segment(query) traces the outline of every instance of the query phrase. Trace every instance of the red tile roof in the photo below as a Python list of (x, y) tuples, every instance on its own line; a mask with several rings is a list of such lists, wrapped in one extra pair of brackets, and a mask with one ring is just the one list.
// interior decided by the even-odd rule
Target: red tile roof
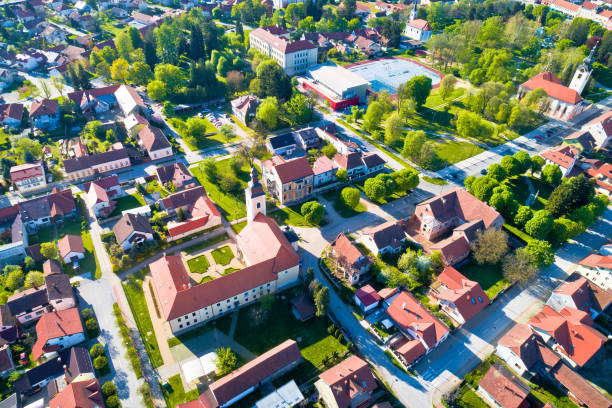
[(392, 346), (396, 352), (402, 355), (407, 364), (411, 364), (426, 353), (426, 350), (421, 341), (417, 339), (408, 339), (404, 337), (397, 342), (392, 345)]
[(542, 88), (546, 92), (549, 97), (571, 104), (576, 104), (583, 100), (578, 92), (563, 85), (558, 77), (548, 70), (535, 76), (520, 85), (531, 90)]
[(21, 122), (23, 116), (24, 108), (23, 104), (17, 103), (11, 103), (9, 104), (4, 104), (0, 105), (0, 121), (4, 121), (5, 119), (10, 118)]
[(579, 150), (574, 147), (569, 145), (563, 145), (559, 146), (553, 147), (539, 154), (544, 158), (554, 163), (563, 168), (568, 169), (572, 165), (579, 154)]
[(594, 408), (606, 408), (611, 406), (612, 402), (578, 373), (571, 369), (566, 365), (562, 363), (554, 367), (551, 371), (552, 377), (564, 386), (567, 390), (573, 394), (573, 398), (578, 400), (581, 405)]
[(382, 299), (372, 286), (368, 284), (362, 287), (355, 291), (355, 295), (361, 302), (365, 307), (378, 303)]
[(33, 359), (37, 360), (46, 352), (45, 348), (48, 341), (57, 338), (85, 332), (84, 331), (80, 316), (77, 308), (71, 308), (65, 310), (46, 313), (42, 315), (36, 325), (37, 340), (32, 349), (32, 353)]
[(580, 6), (578, 5), (565, 0), (553, 0), (552, 3), (557, 6), (564, 9), (575, 12), (579, 10)]
[(371, 371), (367, 363), (363, 360), (356, 356), (352, 356), (322, 373), (318, 377), (330, 387), (338, 408), (346, 408), (352, 405), (354, 397), (360, 394), (370, 394), (377, 388), (377, 384)]
[(519, 408), (528, 406), (526, 399), (530, 392), (529, 387), (519, 379), (502, 366), (497, 367), (491, 366), (478, 385), (484, 390), (505, 408)]
[(73, 235), (70, 234), (63, 237), (58, 243), (58, 248), (60, 256), (63, 258), (71, 252), (85, 253), (83, 242), (81, 236)]
[(11, 167), (10, 170), (10, 177), (12, 182), (15, 183), (25, 180), (28, 180), (35, 177), (43, 177), (43, 168), (41, 162), (35, 162), (33, 163), (27, 163)]
[(149, 125), (145, 125), (138, 134), (138, 136), (143, 145), (148, 152), (164, 149), (171, 147), (166, 137), (160, 129)]
[(521, 359), (527, 368), (529, 369), (540, 359), (540, 355), (538, 345), (537, 336), (528, 325), (517, 323), (499, 340), (498, 344), (508, 348)]
[(105, 406), (98, 381), (95, 379), (90, 380), (78, 381), (69, 384), (58, 394), (53, 397), (49, 402), (49, 408), (97, 408)]
[(345, 258), (347, 262), (351, 265), (357, 262), (361, 256), (363, 256), (359, 249), (352, 243), (344, 233), (341, 233), (331, 245), (331, 249), (332, 248), (336, 256)]
[(273, 167), (282, 183), (287, 183), (303, 178), (314, 175), (313, 171), (306, 157), (298, 157), (300, 158), (295, 158), (276, 165)]
[(430, 246), (429, 251), (440, 251), (445, 265), (453, 265), (463, 259), (471, 251), (470, 245), (463, 235), (458, 237), (452, 236)]
[(59, 111), (59, 105), (57, 100), (44, 99), (40, 101), (36, 101), (32, 103), (29, 116), (32, 117), (42, 116), (49, 115), (56, 115)]
[(484, 308), (488, 304), (490, 300), (484, 292), (478, 282), (472, 281), (464, 277), (461, 273), (451, 266), (447, 266), (438, 277), (438, 280), (444, 284), (449, 289), (441, 291), (436, 297), (452, 302), (466, 321), (467, 321)]
[(313, 165), (312, 169), (314, 174), (316, 175), (328, 172), (337, 169), (337, 167), (332, 160), (325, 156), (321, 156), (316, 159)]
[(401, 291), (393, 300), (387, 309), (387, 313), (403, 332), (410, 330), (416, 333), (424, 341), (428, 348), (433, 348), (442, 337), (448, 333), (449, 329), (409, 292)]
[[(290, 339), (271, 349), (242, 366), (231, 373), (210, 384), (209, 389), (214, 397), (213, 406), (218, 406), (226, 404), (239, 395), (252, 387), (256, 387), (264, 380), (284, 369), (292, 365), (299, 363), (302, 359), (299, 348), (296, 342)], [(202, 394), (201, 398), (206, 394)]]
[(606, 269), (612, 269), (612, 256), (604, 256), (597, 254), (591, 254), (579, 262), (579, 265), (581, 265), (592, 268), (598, 267)]
[(557, 349), (565, 354), (580, 367), (584, 366), (599, 350), (606, 341), (606, 337), (595, 329), (589, 325), (593, 323), (586, 313), (572, 308), (565, 308), (559, 313), (547, 305), (539, 313), (530, 320), (530, 325), (546, 332), (554, 338), (556, 342), (560, 347)]
[(420, 30), (425, 31), (432, 31), (431, 27), (427, 21), (422, 19), (413, 19), (415, 20), (407, 21), (407, 24)]
[(266, 43), (273, 48), (284, 54), (285, 54), (312, 49), (316, 49), (317, 47), (305, 40), (294, 41), (292, 42), (270, 32), (270, 27), (266, 27), (262, 28), (258, 28), (250, 32), (249, 36), (257, 38)]

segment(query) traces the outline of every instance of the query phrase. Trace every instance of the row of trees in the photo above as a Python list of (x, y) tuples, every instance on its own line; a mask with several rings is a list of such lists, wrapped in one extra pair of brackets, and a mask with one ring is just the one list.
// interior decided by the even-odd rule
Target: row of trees
[(378, 202), (396, 193), (404, 193), (417, 187), (419, 183), (419, 177), (417, 172), (411, 169), (405, 169), (390, 173), (381, 173), (374, 177), (368, 178), (364, 184), (364, 191), (367, 197), (371, 200)]

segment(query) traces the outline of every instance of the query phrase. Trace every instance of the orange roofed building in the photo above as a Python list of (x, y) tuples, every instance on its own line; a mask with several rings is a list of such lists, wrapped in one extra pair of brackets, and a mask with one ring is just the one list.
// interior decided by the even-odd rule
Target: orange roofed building
[(531, 389), (523, 382), (502, 365), (497, 366), (491, 366), (479, 383), (478, 392), (489, 405), (506, 408), (526, 408), (530, 406), (527, 399)]
[(188, 273), (179, 255), (165, 255), (160, 259), (150, 264), (152, 280), (163, 316), (168, 322), (173, 333), (184, 331), (258, 300), (264, 295), (289, 287), (298, 282), (300, 259), (295, 249), (273, 219), (264, 215), (265, 206), (260, 205), (265, 196), (252, 193), (251, 188), (260, 188), (255, 175), (247, 190), (247, 205), (254, 216), (236, 238), (236, 244), (239, 255), (247, 267), (243, 269), (202, 284), (196, 284), (190, 280)]
[(442, 309), (447, 315), (460, 324), (465, 323), (483, 309), (490, 301), (478, 282), (469, 280), (458, 271), (451, 266), (447, 266), (438, 277), (438, 285), (435, 291), (435, 296), (438, 300)]
[(377, 383), (367, 363), (357, 356), (352, 356), (319, 375), (319, 380), (314, 384), (319, 393), (319, 397), (323, 399), (326, 407), (335, 408), (345, 408), (362, 407), (367, 406), (371, 399), (373, 391), (377, 388)]

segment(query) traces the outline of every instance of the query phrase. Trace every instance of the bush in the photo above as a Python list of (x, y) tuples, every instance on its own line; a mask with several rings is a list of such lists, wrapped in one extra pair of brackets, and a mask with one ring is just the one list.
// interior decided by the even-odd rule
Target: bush
[(94, 317), (94, 314), (92, 309), (90, 308), (86, 308), (81, 311), (81, 315), (83, 319), (83, 320), (87, 321), (89, 319)]
[(327, 332), (330, 334), (334, 333), (334, 332), (336, 329), (335, 325), (333, 324), (332, 323), (329, 327), (328, 325)]
[(98, 323), (96, 319), (92, 317), (92, 318), (87, 319), (85, 322), (86, 329), (91, 332), (96, 331), (97, 331), (98, 327)]
[(109, 382), (104, 383), (101, 388), (102, 393), (107, 397), (108, 397), (117, 393), (117, 389), (115, 385), (112, 381), (107, 381)]
[(112, 395), (108, 397), (107, 397), (105, 402), (107, 407), (110, 408), (116, 408), (120, 406), (120, 404), (119, 399), (117, 395)]
[(102, 355), (101, 355), (97, 357), (96, 357), (93, 362), (94, 368), (97, 370), (101, 370), (105, 368), (108, 364), (108, 361), (106, 357)]
[(104, 355), (105, 355), (105, 346), (100, 343), (96, 343), (91, 347), (90, 351), (90, 355), (92, 359), (94, 359), (99, 356)]

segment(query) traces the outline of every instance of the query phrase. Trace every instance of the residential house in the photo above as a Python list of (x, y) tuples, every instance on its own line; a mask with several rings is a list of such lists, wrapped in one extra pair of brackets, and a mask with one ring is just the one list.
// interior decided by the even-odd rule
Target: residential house
[(168, 238), (169, 241), (176, 240), (195, 233), (213, 229), (219, 227), (222, 223), (221, 216), (215, 205), (206, 195), (204, 187), (198, 186), (193, 188), (181, 191), (162, 199), (162, 207), (171, 215), (178, 214), (181, 210), (185, 217), (185, 220), (179, 219), (167, 222)]
[(18, 21), (23, 24), (34, 21), (36, 18), (35, 14), (30, 10), (18, 9), (14, 9), (13, 12), (17, 18)]
[(297, 148), (297, 144), (291, 133), (280, 135), (271, 137), (267, 140), (266, 145), (269, 151), (274, 155), (282, 156), (287, 155), (291, 155), (295, 152)]
[(123, 190), (119, 183), (118, 175), (112, 175), (95, 180), (84, 184), (84, 190), (87, 192), (86, 199), (87, 204), (93, 209), (96, 216), (106, 217), (114, 210), (117, 199), (125, 195)]
[(118, 107), (118, 102), (115, 93), (120, 87), (118, 84), (104, 87), (72, 92), (68, 94), (68, 98), (77, 106), (84, 115), (92, 115), (102, 113)]
[(158, 183), (163, 186), (168, 186), (170, 182), (176, 189), (178, 191), (185, 189), (189, 189), (197, 186), (197, 181), (183, 162), (177, 162), (167, 165), (161, 166), (156, 169), (156, 175)]
[(296, 380), (291, 380), (273, 391), (256, 402), (254, 406), (256, 408), (262, 408), (273, 407), (282, 405), (293, 406), (301, 406), (306, 400), (295, 381)]
[(252, 179), (246, 191), (248, 222), (236, 238), (238, 254), (247, 267), (243, 269), (199, 285), (192, 285), (180, 256), (166, 256), (150, 264), (153, 285), (163, 317), (168, 322), (173, 333), (185, 331), (238, 308), (256, 301), (264, 295), (288, 288), (299, 281), (299, 273), (300, 257), (276, 222), (265, 215), (265, 196), (257, 179), (256, 172), (253, 172)]
[(403, 335), (390, 343), (390, 346), (396, 356), (400, 358), (404, 364), (411, 365), (423, 356), (427, 354), (445, 340), (449, 334), (449, 329), (410, 293), (405, 291), (401, 291), (384, 300), (384, 304), (386, 308), (386, 312)]
[(202, 393), (196, 401), (180, 404), (178, 408), (208, 408), (212, 407), (225, 408), (239, 401), (257, 389), (262, 384), (270, 381), (286, 373), (300, 364), (303, 360), (297, 343), (293, 340), (289, 339), (252, 360), (225, 376), (210, 384), (207, 390)]
[(582, 129), (588, 131), (592, 136), (595, 140), (595, 144), (597, 148), (607, 147), (612, 140), (612, 110), (605, 113), (592, 120), (583, 126)]
[[(17, 71), (1, 68), (0, 69), (0, 90), (3, 90), (8, 87), (12, 85), (19, 79), (19, 75)], [(21, 105), (23, 108), (23, 105), (19, 104), (14, 105)], [(1, 107), (5, 105), (0, 105)]]
[(91, 7), (83, 0), (78, 0), (74, 5), (75, 9), (81, 13), (85, 13), (91, 11)]
[(119, 19), (123, 19), (129, 17), (129, 12), (124, 9), (117, 7), (112, 7), (110, 12), (113, 17)]
[(320, 138), (325, 140), (336, 148), (337, 153), (341, 155), (347, 155), (352, 152), (358, 152), (359, 148), (356, 143), (345, 139), (340, 137), (337, 133), (336, 127), (332, 125), (333, 126), (326, 126), (325, 129), (321, 127), (314, 128)]
[(345, 281), (348, 285), (352, 286), (358, 283), (364, 275), (368, 272), (372, 262), (370, 258), (362, 254), (360, 250), (354, 245), (344, 233), (340, 233), (330, 247), (330, 256), (333, 261), (336, 268), (336, 276)]
[(309, 127), (293, 132), (293, 136), (296, 142), (302, 150), (307, 151), (311, 149), (317, 149), (320, 145), (320, 141), (318, 136), (313, 127)]
[(362, 235), (360, 241), (375, 255), (390, 253), (397, 253), (404, 249), (406, 241), (406, 235), (401, 225), (395, 221), (388, 221), (384, 223), (366, 230)]
[(312, 194), (314, 173), (306, 157), (300, 157), (288, 160), (284, 160), (281, 156), (265, 161), (262, 166), (263, 170), (263, 179), (268, 193), (277, 199), (284, 205), (288, 203), (300, 201), (309, 197)]
[(100, 174), (116, 171), (130, 166), (130, 159), (127, 150), (123, 147), (119, 148), (114, 148), (105, 152), (96, 154), (72, 158), (63, 161), (66, 179), (73, 181), (82, 180)]
[(582, 130), (571, 133), (563, 139), (563, 145), (570, 145), (574, 147), (581, 153), (585, 152), (588, 153), (596, 148), (596, 142), (590, 132), (586, 130)]
[(380, 54), (382, 51), (382, 47), (377, 43), (365, 37), (361, 36), (357, 36), (353, 42), (353, 46), (362, 53), (368, 56), (372, 56)]
[(541, 88), (545, 91), (548, 97), (548, 105), (546, 109), (545, 114), (553, 118), (568, 121), (583, 111), (587, 105), (583, 100), (579, 92), (563, 85), (558, 77), (550, 71), (546, 71), (533, 77), (519, 86), (518, 99), (522, 99), (530, 91)]
[(312, 168), (314, 177), (313, 178), (313, 184), (315, 188), (332, 182), (337, 180), (336, 175), (338, 168), (337, 166), (331, 159), (326, 156), (322, 155), (317, 158), (313, 164)]
[(131, 136), (135, 136), (147, 125), (149, 125), (149, 121), (141, 115), (137, 114), (129, 114), (124, 120), (124, 126), (127, 131)]
[(66, 36), (63, 30), (53, 25), (49, 25), (43, 30), (42, 34), (45, 40), (48, 44), (57, 45), (62, 43), (66, 41)]
[(597, 194), (601, 194), (608, 197), (612, 197), (612, 164), (603, 162), (599, 160), (583, 160), (580, 164), (585, 175), (591, 178), (595, 181), (595, 190)]
[(139, 144), (146, 150), (148, 155), (151, 160), (156, 160), (168, 157), (173, 155), (171, 146), (161, 129), (146, 124), (138, 134)]
[(425, 43), (431, 38), (433, 31), (431, 27), (427, 21), (422, 19), (407, 20), (404, 31), (404, 35), (409, 38), (415, 40)]
[(132, 114), (137, 113), (141, 114), (145, 112), (146, 107), (142, 99), (135, 89), (130, 86), (126, 85), (121, 85), (114, 93), (117, 102), (123, 113), (126, 117)]
[(316, 316), (316, 308), (311, 297), (309, 295), (302, 293), (291, 300), (292, 312), (296, 318), (303, 322), (304, 322)]
[(68, 234), (58, 241), (58, 248), (59, 254), (64, 263), (68, 264), (76, 262), (81, 259), (85, 258), (85, 250), (83, 242), (81, 236)]
[(480, 381), (477, 391), (480, 396), (491, 406), (507, 408), (525, 408), (530, 407), (527, 398), (530, 393), (530, 388), (501, 364), (491, 366), (487, 372)]
[(378, 9), (386, 12), (387, 15), (391, 15), (395, 12), (401, 12), (406, 10), (410, 7), (408, 5), (397, 3), (389, 3), (382, 1), (377, 1), (375, 5), (376, 9)]
[(96, 22), (92, 16), (88, 14), (86, 15), (82, 15), (74, 11), (68, 15), (68, 19), (79, 26), (82, 30), (89, 31), (93, 31), (95, 28)]
[(46, 359), (51, 358), (59, 350), (67, 349), (86, 340), (84, 328), (77, 308), (73, 308), (60, 311), (47, 313), (41, 316), (36, 325), (37, 340), (32, 349), (32, 358), (37, 361), (43, 357)]
[(91, 379), (93, 380), (74, 381), (69, 384), (49, 401), (49, 408), (98, 408), (104, 406), (104, 401), (100, 386), (96, 379)]
[(528, 376), (536, 364), (541, 359), (540, 352), (540, 347), (544, 347), (539, 338), (527, 324), (516, 323), (498, 342), (495, 353), (514, 371), (520, 375)]
[(577, 272), (588, 279), (596, 285), (606, 291), (612, 291), (612, 254), (607, 255), (591, 254), (578, 263), (579, 266)]
[(350, 180), (361, 178), (382, 171), (386, 163), (382, 158), (375, 153), (362, 154), (358, 152), (350, 152), (346, 154), (337, 153), (333, 159), (334, 163), (340, 168), (346, 170)]
[(0, 266), (11, 264), (19, 264), (23, 263), (27, 255), (28, 241), (28, 232), (26, 226), (22, 220), (18, 204), (0, 209), (0, 233), (7, 238), (5, 243), (0, 246)]
[(483, 290), (478, 282), (469, 280), (458, 271), (451, 266), (447, 266), (437, 278), (438, 284), (434, 289), (434, 296), (438, 301), (441, 306), (441, 310), (458, 323), (463, 324), (473, 317), (488, 305), (490, 300)]
[(43, 163), (38, 161), (31, 163), (26, 163), (19, 165), (10, 167), (10, 178), (12, 183), (16, 186), (18, 191), (22, 193), (27, 193), (35, 190), (39, 190), (43, 188), (47, 185)]
[(593, 323), (589, 316), (586, 312), (567, 307), (558, 312), (551, 307), (547, 305), (529, 321), (529, 325), (542, 339), (548, 345), (568, 364), (572, 367), (584, 367), (591, 361), (595, 360), (594, 356), (598, 354), (606, 341), (605, 336), (592, 327)]
[(117, 242), (124, 250), (128, 250), (145, 242), (153, 240), (153, 230), (147, 219), (141, 215), (125, 213), (115, 225), (113, 229)]
[(57, 100), (42, 99), (44, 100), (34, 101), (30, 109), (29, 117), (32, 123), (32, 125), (38, 128), (49, 130), (54, 130), (59, 126), (60, 118), (59, 105)]
[(457, 188), (422, 202), (417, 205), (414, 213), (404, 225), (407, 233), (412, 239), (422, 245), (427, 252), (440, 251), (445, 264), (452, 266), (466, 259), (470, 251), (470, 243), (477, 237), (477, 232), (491, 228), (501, 228), (504, 221), (502, 216), (494, 209), (478, 199), (464, 189)]
[(13, 128), (17, 128), (21, 127), (22, 123), (23, 116), (24, 110), (24, 106), (19, 103), (12, 103), (8, 104), (4, 104), (0, 105), (0, 124)]
[(10, 313), (21, 325), (27, 323), (37, 320), (45, 313), (55, 310), (59, 311), (75, 307), (76, 303), (75, 297), (68, 276), (64, 274), (53, 274), (45, 276), (45, 285), (38, 287), (30, 288), (12, 295), (7, 299), (7, 306)]
[(565, 307), (576, 309), (587, 313), (593, 321), (599, 314), (603, 313), (612, 302), (612, 293), (597, 286), (579, 274), (572, 274), (553, 291), (546, 304), (558, 312), (561, 312)]
[(319, 398), (323, 400), (326, 407), (335, 408), (349, 408), (365, 406), (370, 403), (374, 392), (378, 387), (374, 376), (367, 362), (356, 356), (352, 356), (327, 370), (319, 375), (319, 380), (315, 381), (315, 386), (319, 393)]
[(44, 276), (46, 276), (56, 274), (62, 274), (63, 272), (62, 268), (58, 260), (54, 259), (49, 259), (43, 263), (43, 272)]
[(248, 124), (254, 118), (257, 108), (259, 104), (259, 99), (255, 95), (249, 94), (238, 97), (231, 101), (232, 111), (235, 117), (245, 124)]
[(83, 379), (94, 379), (94, 372), (88, 350), (81, 346), (77, 346), (66, 350), (60, 351), (58, 357), (46, 361), (31, 369), (26, 371), (24, 375), (14, 382), (13, 386), (18, 393), (25, 394), (32, 394), (37, 392), (47, 386), (48, 395), (56, 395), (59, 389), (74, 381), (80, 381)]
[(40, 228), (55, 223), (55, 224), (64, 222), (67, 218), (75, 218), (77, 214), (76, 204), (71, 189), (61, 191), (56, 187), (47, 195), (23, 201), (18, 204), (21, 220), (30, 232), (35, 232)]
[(381, 299), (380, 295), (376, 292), (372, 286), (368, 284), (356, 290), (354, 296), (354, 300), (358, 307), (365, 313), (367, 313), (375, 309), (379, 306)]
[(309, 67), (317, 64), (317, 47), (308, 41), (304, 40), (290, 41), (287, 31), (275, 26), (257, 28), (249, 33), (250, 47), (256, 49), (277, 61), (286, 74), (291, 76), (305, 72)]
[(15, 370), (15, 366), (13, 362), (13, 358), (9, 344), (5, 344), (0, 347), (0, 377), (5, 378), (9, 376), (11, 372)]
[(569, 145), (560, 145), (549, 149), (539, 154), (545, 160), (546, 164), (550, 164), (557, 165), (560, 169), (562, 171), (563, 177), (569, 177), (580, 154), (579, 150), (573, 146)]

